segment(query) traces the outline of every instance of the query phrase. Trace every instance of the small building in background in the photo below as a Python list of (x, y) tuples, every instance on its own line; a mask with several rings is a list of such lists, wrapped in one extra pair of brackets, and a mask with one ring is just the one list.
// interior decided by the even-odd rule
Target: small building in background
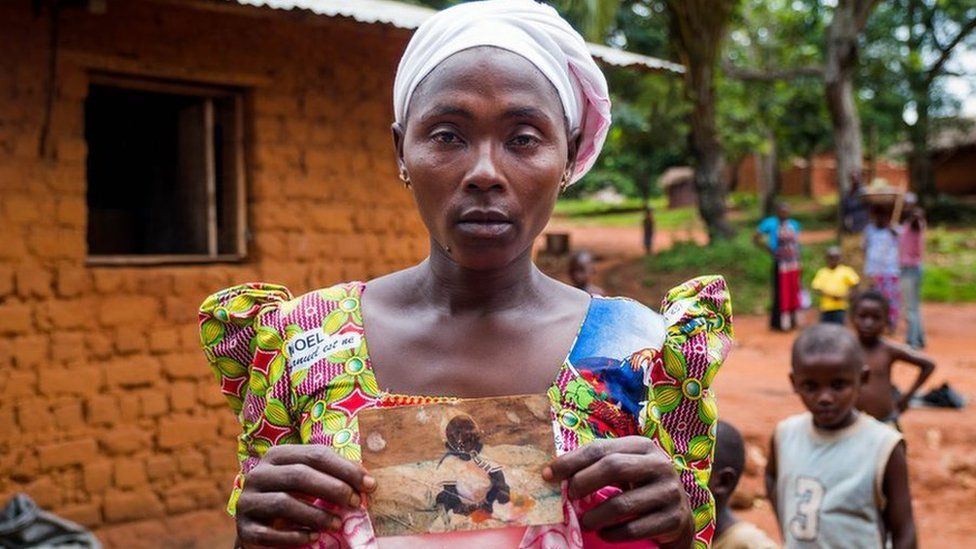
[(968, 131), (960, 130), (953, 132), (945, 132), (935, 139), (930, 148), (930, 157), (935, 179), (935, 185), (938, 192), (957, 196), (976, 195), (976, 123)]
[(667, 169), (661, 176), (658, 183), (660, 188), (665, 192), (668, 198), (668, 208), (671, 209), (694, 206), (697, 204), (697, 193), (694, 180), (694, 169), (687, 166), (675, 166)]

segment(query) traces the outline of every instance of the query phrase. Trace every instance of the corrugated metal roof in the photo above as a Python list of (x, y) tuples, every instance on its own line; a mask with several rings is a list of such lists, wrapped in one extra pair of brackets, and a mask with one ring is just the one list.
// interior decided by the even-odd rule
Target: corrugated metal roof
[(678, 73), (684, 73), (685, 69), (682, 65), (661, 59), (593, 43), (587, 43), (588, 47), (592, 55), (596, 58), (608, 64), (623, 67), (642, 67), (648, 69), (659, 71), (668, 71)]
[(414, 29), (437, 11), (432, 9), (388, 0), (230, 0), (238, 4), (284, 10), (302, 9), (319, 15), (348, 17), (363, 23), (382, 23), (405, 29)]
[[(332, 17), (348, 17), (360, 22), (370, 24), (381, 23), (408, 30), (416, 29), (424, 21), (435, 13), (433, 9), (406, 4), (391, 0), (228, 0), (240, 5), (286, 10), (304, 10), (320, 15)], [(589, 48), (593, 56), (606, 64), (623, 67), (635, 67), (644, 70), (684, 73), (684, 69), (682, 65), (656, 58), (596, 44), (590, 43)]]

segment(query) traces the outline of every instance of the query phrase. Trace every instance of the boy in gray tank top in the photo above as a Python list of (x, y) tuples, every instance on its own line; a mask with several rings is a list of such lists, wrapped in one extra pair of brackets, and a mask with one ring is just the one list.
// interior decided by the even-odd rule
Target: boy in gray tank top
[(889, 535), (894, 549), (913, 548), (917, 545), (907, 471), (906, 451), (900, 433), (855, 409), (859, 390), (869, 374), (862, 349), (850, 332), (838, 325), (821, 324), (805, 329), (793, 344), (790, 379), (794, 389), (809, 412), (786, 419), (778, 425), (772, 438), (765, 479), (767, 494), (774, 507), (787, 548), (883, 548)]

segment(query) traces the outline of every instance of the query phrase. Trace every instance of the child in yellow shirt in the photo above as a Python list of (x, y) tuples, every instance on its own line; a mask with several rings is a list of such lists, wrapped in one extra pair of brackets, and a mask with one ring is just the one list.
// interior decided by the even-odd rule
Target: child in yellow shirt
[(828, 265), (819, 269), (815, 275), (811, 285), (814, 290), (820, 295), (821, 322), (843, 324), (845, 320), (845, 314), (849, 304), (848, 297), (852, 289), (860, 283), (860, 276), (849, 266), (840, 264), (841, 255), (840, 250), (836, 245), (827, 249), (825, 256)]

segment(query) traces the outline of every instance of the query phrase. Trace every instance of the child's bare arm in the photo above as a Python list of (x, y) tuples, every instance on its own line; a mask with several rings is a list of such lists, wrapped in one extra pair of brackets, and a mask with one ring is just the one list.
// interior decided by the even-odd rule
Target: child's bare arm
[(777, 508), (776, 495), (776, 486), (777, 470), (776, 451), (775, 436), (770, 437), (770, 445), (765, 472), (765, 486), (766, 494), (774, 513), (777, 518), (777, 524), (780, 525)]
[(886, 531), (892, 533), (892, 549), (913, 549), (917, 547), (916, 527), (914, 521), (907, 469), (907, 458), (904, 442), (900, 442), (893, 450), (886, 466), (883, 482), (883, 491), (886, 497), (887, 503), (883, 513)]
[(914, 395), (932, 374), (935, 368), (935, 363), (930, 357), (907, 346), (890, 343), (888, 344), (892, 347), (894, 359), (914, 365), (918, 367), (920, 371), (915, 381), (912, 385), (902, 396), (896, 404), (898, 411), (903, 412), (907, 409), (911, 399)]

